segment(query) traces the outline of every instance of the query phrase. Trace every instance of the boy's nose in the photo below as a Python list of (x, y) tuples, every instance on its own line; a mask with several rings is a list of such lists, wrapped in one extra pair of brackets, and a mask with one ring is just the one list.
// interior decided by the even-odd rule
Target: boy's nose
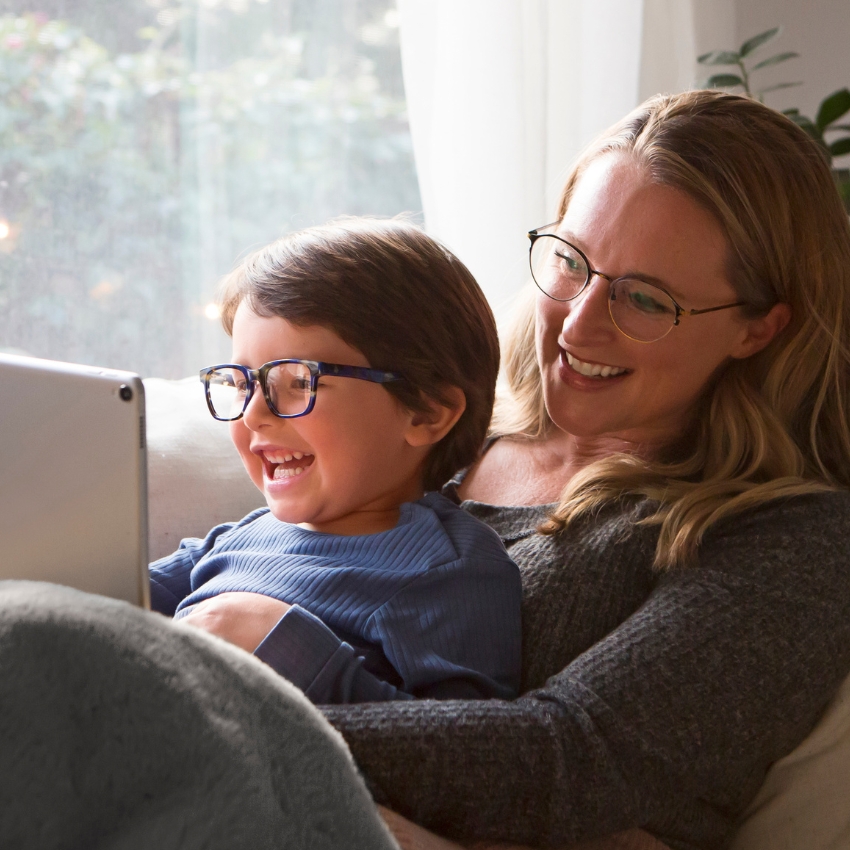
[(255, 430), (273, 419), (277, 419), (271, 411), (268, 406), (261, 387), (259, 385), (255, 385), (252, 395), (243, 413), (243, 419), (245, 423), (251, 430)]

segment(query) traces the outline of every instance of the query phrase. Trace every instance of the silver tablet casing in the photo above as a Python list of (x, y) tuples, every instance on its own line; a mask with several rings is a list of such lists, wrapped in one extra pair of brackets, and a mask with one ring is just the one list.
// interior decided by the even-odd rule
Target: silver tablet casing
[(144, 390), (140, 377), (132, 373), (0, 353), (0, 579), (27, 579), (54, 582), (150, 607), (147, 553), (147, 471)]

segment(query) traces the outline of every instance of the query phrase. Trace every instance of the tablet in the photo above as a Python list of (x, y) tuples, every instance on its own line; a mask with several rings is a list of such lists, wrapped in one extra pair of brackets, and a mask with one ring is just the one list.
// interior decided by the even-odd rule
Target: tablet
[(138, 374), (0, 353), (0, 579), (27, 579), (53, 582), (149, 607), (149, 584), (147, 566), (147, 469), (145, 443), (144, 387)]

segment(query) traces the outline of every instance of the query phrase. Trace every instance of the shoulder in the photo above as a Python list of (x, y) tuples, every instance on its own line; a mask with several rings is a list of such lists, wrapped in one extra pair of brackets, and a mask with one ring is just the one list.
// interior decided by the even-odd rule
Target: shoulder
[(296, 527), (278, 520), (273, 516), (268, 508), (264, 507), (253, 511), (237, 522), (224, 524), (211, 530), (204, 542), (204, 548), (208, 551), (221, 551), (223, 547), (227, 549), (232, 549), (247, 545), (252, 545), (278, 539), (287, 534), (289, 529)]
[(503, 560), (508, 560), (504, 546), (498, 534), (488, 524), (472, 515), (444, 496), (436, 492), (430, 492), (412, 504), (417, 509), (431, 515), (451, 542), (459, 558), (472, 557), (480, 558), (497, 557)]
[(706, 532), (705, 545), (714, 549), (732, 546), (746, 545), (755, 550), (759, 547), (784, 548), (794, 552), (809, 551), (835, 547), (845, 551), (850, 550), (850, 491), (837, 490), (775, 499), (720, 520)]
[(220, 527), (233, 537), (249, 531), (267, 530), (281, 528), (286, 528), (287, 524), (279, 521), (272, 515), (268, 507), (264, 507), (255, 510), (250, 513), (237, 522)]
[(498, 535), (484, 522), (474, 517), (460, 506), (438, 492), (429, 492), (425, 496), (413, 503), (433, 514), (450, 536), (456, 533), (468, 533), (481, 536), (487, 539), (498, 539)]
[(850, 612), (850, 491), (832, 491), (777, 499), (720, 520), (708, 529), (698, 548), (696, 564), (691, 568), (671, 571), (664, 579), (664, 584), (702, 586), (714, 586), (718, 592), (727, 593), (739, 587), (763, 597), (772, 597), (774, 606), (782, 596), (801, 602), (807, 599), (813, 604), (840, 607), (846, 614)]

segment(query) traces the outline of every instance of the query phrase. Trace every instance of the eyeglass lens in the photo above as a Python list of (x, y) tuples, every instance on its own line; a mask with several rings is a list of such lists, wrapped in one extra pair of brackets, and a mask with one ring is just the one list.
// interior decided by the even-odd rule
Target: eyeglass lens
[[(273, 367), (267, 372), (265, 382), (268, 395), (275, 412), (287, 416), (295, 416), (303, 413), (308, 409), (311, 396), (311, 374), (308, 367), (300, 363), (283, 363)], [(242, 370), (234, 368), (215, 369), (209, 374), (208, 391), (210, 402), (218, 418), (228, 420), (237, 418), (245, 410), (245, 402), (248, 390), (248, 377)]]
[[(671, 297), (661, 289), (642, 280), (631, 278), (619, 278), (609, 285), (609, 308), (612, 320), (618, 329), (627, 336), (638, 341), (651, 342), (662, 338), (673, 328), (678, 311)], [(556, 300), (567, 301), (577, 297), (588, 281), (590, 270), (584, 257), (574, 248), (556, 236), (545, 234), (539, 236), (532, 244), (530, 258), (532, 276), (539, 289)]]

